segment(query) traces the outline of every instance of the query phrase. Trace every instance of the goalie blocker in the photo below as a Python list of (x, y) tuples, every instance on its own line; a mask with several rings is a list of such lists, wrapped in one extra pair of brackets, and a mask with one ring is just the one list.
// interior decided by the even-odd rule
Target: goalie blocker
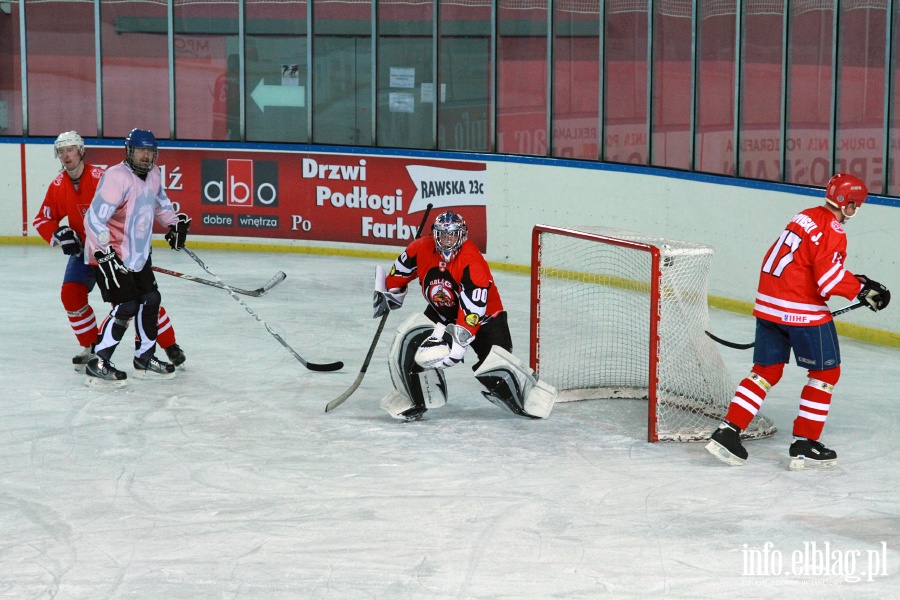
[[(397, 419), (409, 421), (420, 419), (427, 410), (441, 407), (447, 402), (447, 384), (443, 373), (440, 369), (424, 368), (417, 361), (417, 354), (423, 343), (434, 335), (436, 325), (420, 313), (410, 317), (398, 328), (389, 355), (390, 376), (396, 389), (382, 399), (381, 408)], [(482, 393), (489, 401), (517, 415), (533, 418), (546, 418), (550, 414), (558, 392), (553, 386), (537, 379), (533, 371), (502, 347), (494, 345), (475, 372), (475, 377), (487, 389)]]

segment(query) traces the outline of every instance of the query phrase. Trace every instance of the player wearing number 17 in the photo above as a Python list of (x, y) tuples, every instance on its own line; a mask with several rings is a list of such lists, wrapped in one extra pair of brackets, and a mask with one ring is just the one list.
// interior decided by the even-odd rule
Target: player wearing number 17
[(387, 311), (401, 308), (408, 286), (417, 278), (428, 305), (424, 313), (415, 314), (400, 325), (390, 349), (389, 368), (395, 390), (382, 399), (380, 406), (394, 418), (409, 421), (420, 420), (426, 411), (443, 406), (447, 399), (447, 385), (442, 370), (462, 362), (469, 346), (479, 358), (473, 367), (476, 379), (488, 390), (481, 393), (491, 402), (517, 415), (534, 418), (547, 418), (558, 395), (556, 389), (536, 377), (533, 371), (511, 354), (512, 342), (505, 311), (488, 264), (474, 243), (467, 240), (467, 226), (463, 218), (451, 210), (437, 216), (432, 228), (432, 235), (414, 240), (397, 259), (388, 276), (380, 266), (376, 268), (374, 318), (382, 317)]
[(808, 370), (808, 381), (801, 391), (799, 412), (793, 424), (794, 440), (789, 450), (791, 469), (827, 468), (836, 465), (836, 452), (827, 448), (819, 441), (828, 415), (834, 387), (839, 380), (841, 359), (836, 329), (826, 301), (835, 296), (859, 300), (875, 312), (888, 307), (891, 293), (885, 286), (863, 275), (855, 275), (844, 267), (847, 243), (844, 226), (859, 210), (869, 194), (863, 181), (850, 174), (835, 174), (827, 184), (824, 205), (804, 210), (793, 217), (763, 259), (754, 311), (757, 320), (753, 362), (750, 375), (739, 384), (724, 420), (713, 434), (707, 450), (722, 461), (732, 465), (742, 465), (748, 456), (739, 436), (757, 413), (770, 389), (778, 383), (793, 350), (797, 365)]
[(174, 250), (183, 249), (191, 220), (185, 214), (176, 214), (164, 190), (160, 170), (155, 164), (158, 152), (156, 139), (150, 131), (133, 129), (125, 139), (126, 160), (108, 169), (103, 175), (84, 219), (86, 238), (85, 254), (93, 269), (104, 300), (112, 304), (112, 309), (101, 327), (94, 358), (86, 366), (86, 384), (95, 387), (124, 385), (127, 374), (115, 368), (111, 359), (131, 320), (135, 320), (136, 334), (133, 364), (135, 377), (166, 379), (174, 377), (174, 366), (156, 358), (157, 320), (161, 299), (151, 266), (151, 242), (154, 220), (170, 229), (165, 238)]

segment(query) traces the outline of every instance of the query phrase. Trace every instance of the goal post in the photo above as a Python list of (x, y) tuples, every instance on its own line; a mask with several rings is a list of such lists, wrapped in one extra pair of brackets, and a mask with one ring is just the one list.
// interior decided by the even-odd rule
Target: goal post
[[(735, 387), (714, 342), (704, 334), (709, 328), (707, 280), (714, 252), (711, 246), (610, 228), (590, 226), (566, 228), (536, 225), (532, 237), (530, 361), (538, 375), (561, 391), (557, 402), (593, 399), (635, 398), (648, 400), (647, 435), (649, 441), (706, 441), (727, 412)], [(770, 436), (775, 432), (774, 423), (760, 413), (742, 435), (746, 439)]]

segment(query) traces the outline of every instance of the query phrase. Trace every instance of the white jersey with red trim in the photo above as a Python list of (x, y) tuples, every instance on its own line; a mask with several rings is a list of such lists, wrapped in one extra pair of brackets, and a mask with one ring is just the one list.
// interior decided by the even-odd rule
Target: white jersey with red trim
[(829, 322), (832, 318), (829, 309), (825, 302), (835, 295), (854, 300), (863, 285), (844, 265), (847, 241), (843, 226), (828, 208), (819, 205), (796, 214), (766, 254), (762, 264), (757, 295), (753, 313), (756, 317), (778, 323), (802, 326), (811, 326)]

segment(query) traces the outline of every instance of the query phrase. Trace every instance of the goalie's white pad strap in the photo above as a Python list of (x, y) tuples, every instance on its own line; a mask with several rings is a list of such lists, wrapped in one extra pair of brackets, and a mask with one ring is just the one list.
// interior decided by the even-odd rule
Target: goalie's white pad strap
[(489, 390), (483, 393), (488, 400), (518, 415), (545, 419), (550, 414), (558, 393), (555, 387), (536, 378), (534, 371), (506, 350), (498, 346), (494, 346), (487, 357), (475, 373), (476, 378)]
[[(412, 373), (415, 363), (415, 355), (419, 345), (428, 338), (435, 326), (423, 313), (416, 313), (403, 322), (398, 328), (389, 353), (389, 368), (392, 381), (397, 392), (413, 403), (406, 408), (418, 405), (430, 410), (445, 405), (447, 398), (447, 386), (442, 372), (433, 370)], [(382, 404), (383, 408), (396, 418), (400, 418), (386, 407)], [(392, 406), (400, 401), (394, 400)]]

